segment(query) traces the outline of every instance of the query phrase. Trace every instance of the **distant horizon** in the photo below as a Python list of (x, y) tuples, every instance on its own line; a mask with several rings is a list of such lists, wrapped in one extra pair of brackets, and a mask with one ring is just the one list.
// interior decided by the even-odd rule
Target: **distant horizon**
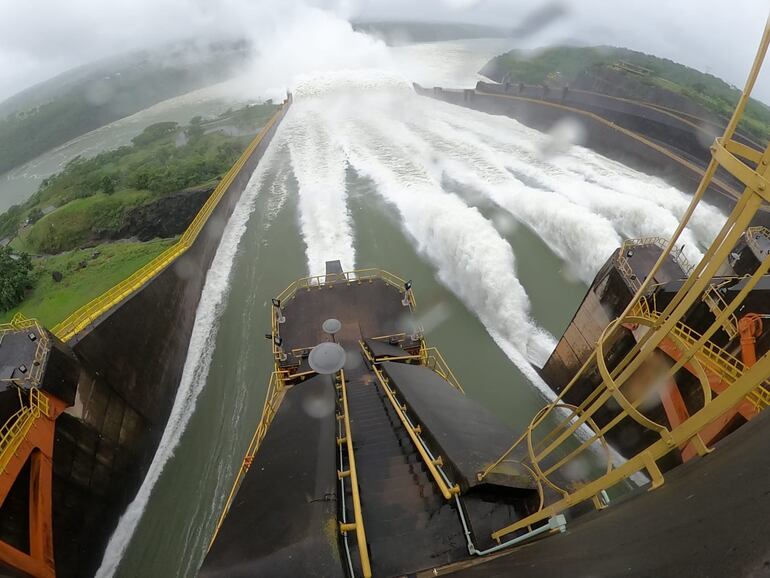
[[(196, 42), (194, 36), (170, 42), (148, 46), (106, 56), (78, 64), (25, 87), (0, 100), (0, 109), (18, 97), (58, 78), (63, 77), (99, 64), (144, 53), (153, 54), (166, 47)], [(726, 83), (733, 88), (742, 91), (743, 85), (737, 85), (711, 71), (698, 68), (687, 64), (668, 56), (617, 44), (590, 44), (578, 39), (567, 39), (556, 44), (547, 44), (523, 47), (513, 47), (500, 55), (515, 51), (526, 52), (536, 52), (548, 49), (562, 47), (587, 48), (619, 48), (662, 59), (666, 59), (706, 75), (710, 75)], [(505, 31), (503, 27), (467, 21), (444, 21), (389, 19), (353, 19), (349, 21), (352, 26), (386, 24), (403, 25), (465, 26), (490, 30)], [(450, 42), (460, 40), (474, 40), (507, 38), (503, 36), (474, 36), (454, 39), (438, 40), (418, 40), (408, 39), (409, 43), (438, 42)], [(770, 109), (770, 97), (766, 101), (756, 96), (758, 84), (750, 97)], [(237, 43), (247, 39), (216, 40), (212, 39), (207, 45), (222, 42)]]

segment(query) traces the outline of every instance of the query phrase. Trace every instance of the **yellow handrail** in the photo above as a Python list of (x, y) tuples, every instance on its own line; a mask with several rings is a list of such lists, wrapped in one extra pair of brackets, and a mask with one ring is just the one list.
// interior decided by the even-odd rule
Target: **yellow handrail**
[(423, 341), (420, 353), (422, 360), (422, 364), (431, 369), (447, 381), (459, 391), (464, 394), (465, 393), (458, 379), (457, 379), (441, 353), (437, 348), (433, 347), (427, 348)]
[[(406, 292), (410, 310), (414, 311), (416, 303), (412, 289), (406, 289), (406, 282), (399, 277), (385, 270), (377, 268), (367, 268), (337, 273), (311, 276), (298, 279), (289, 284), (275, 299), (282, 304), (295, 297), (297, 292), (303, 289), (309, 291), (315, 289), (323, 289), (342, 283), (350, 285), (354, 283), (361, 284), (365, 282), (372, 282), (377, 279), (381, 279), (387, 284), (397, 289), (402, 293)], [(276, 361), (280, 360), (281, 354), (280, 346), (276, 345), (276, 337), (280, 337), (280, 329), (278, 321), (279, 312), (273, 307), (271, 318), (271, 325), (273, 341), (273, 354)]]
[(285, 378), (288, 373), (280, 371), (274, 371), (271, 375), (266, 393), (261, 416), (243, 459), (240, 468), (231, 488), (208, 547), (213, 543), (229, 511), (233, 499), (245, 475), (249, 469), (273, 419), (277, 412), (284, 395), (286, 386)]
[[(405, 288), (405, 281), (399, 277), (385, 270), (377, 268), (366, 268), (337, 273), (318, 275), (301, 278), (294, 281), (276, 297), (279, 301), (284, 302), (292, 298), (298, 290), (303, 289), (320, 288), (338, 283), (357, 283), (370, 282), (376, 279), (380, 279), (403, 292)], [(411, 306), (415, 306), (414, 296), (410, 288), (408, 294)]]
[(282, 116), (288, 104), (283, 103), (224, 176), (196, 216), (177, 242), (131, 275), (88, 303), (78, 309), (54, 327), (51, 332), (63, 341), (67, 342), (105, 313), (136, 292), (188, 250), (194, 243), (203, 227), (233, 181), (265, 136)]
[[(405, 361), (418, 360), (420, 364), (432, 370), (436, 373), (461, 393), (465, 393), (459, 381), (455, 376), (451, 369), (438, 349), (434, 347), (427, 347), (424, 340), (420, 339), (420, 351), (416, 354), (406, 354), (398, 356), (389, 356), (379, 359), (383, 361)], [(377, 362), (368, 347), (362, 340), (358, 342), (366, 358), (372, 363)], [(382, 336), (386, 338), (391, 336)]]
[(360, 561), (364, 578), (371, 578), (372, 574), (360, 499), (352, 434), (350, 423), (346, 384), (343, 370), (339, 372), (339, 387), (341, 392), (343, 411), (342, 417), (344, 425), (345, 437), (336, 439), (338, 444), (344, 444), (347, 450), (348, 464), (348, 469), (344, 471), (338, 471), (338, 478), (348, 477), (350, 481), (354, 514), (354, 521), (350, 523), (340, 523), (340, 531), (344, 534), (350, 531), (355, 531)]
[(408, 420), (401, 405), (396, 400), (393, 392), (388, 384), (388, 380), (376, 365), (371, 366), (379, 382), (401, 422), (419, 453), (440, 491), (446, 500), (451, 500), (455, 494), (460, 494), (460, 487), (456, 484), (450, 488), (438, 471), (437, 466), (442, 465), (442, 460), (440, 456), (434, 459), (429, 456), (417, 433)]
[(35, 422), (41, 415), (48, 415), (49, 408), (47, 396), (41, 394), (38, 388), (34, 387), (29, 390), (29, 405), (25, 405), (19, 390), (20, 409), (9, 417), (0, 429), (0, 476), (3, 473)]

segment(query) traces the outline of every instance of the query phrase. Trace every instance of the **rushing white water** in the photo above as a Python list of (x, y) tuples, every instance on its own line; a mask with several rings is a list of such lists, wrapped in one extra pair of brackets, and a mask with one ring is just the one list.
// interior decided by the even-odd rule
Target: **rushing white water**
[[(577, 145), (556, 158), (542, 156), (549, 137), (510, 119), (495, 117), (495, 123), (490, 123), (487, 116), (470, 110), (468, 115), (457, 115), (440, 106), (434, 120), (426, 129), (428, 136), (438, 139), (443, 153), (451, 160), (444, 169), (450, 177), (480, 189), (507, 211), (513, 204), (512, 214), (527, 224), (561, 256), (569, 261), (583, 280), (589, 283), (596, 270), (617, 246), (620, 238), (655, 236), (670, 237), (690, 201), (685, 194), (657, 178), (638, 172)], [(693, 262), (702, 257), (699, 248), (708, 244), (718, 231), (725, 217), (715, 208), (703, 203), (696, 212), (692, 225), (682, 234), (686, 256)], [(453, 146), (459, 140), (465, 140), (464, 147)]]
[(326, 260), (340, 259), (344, 270), (355, 269), (355, 257), (352, 228), (346, 202), (345, 173), (345, 159), (337, 143), (334, 128), (319, 120), (320, 112), (312, 101), (298, 103), (286, 121), (284, 133), (288, 143), (293, 172), (299, 186), (299, 206), (300, 228), (307, 247), (308, 266), (310, 275), (324, 274)]
[[(341, 71), (306, 78), (295, 90), (295, 101), (231, 218), (206, 281), (181, 382), (169, 422), (143, 485), (112, 536), (98, 576), (113, 575), (160, 475), (179, 440), (206, 380), (213, 353), (219, 315), (226, 299), (233, 259), (260, 186), (271, 196), (266, 205), (268, 217), (278, 213), (290, 194), (288, 183), (294, 178), (297, 188), (298, 232), (305, 244), (305, 256), (310, 274), (322, 274), (325, 260), (340, 259), (347, 270), (356, 266), (355, 225), (348, 208), (347, 173), (353, 171), (372, 184), (367, 191), (395, 209), (404, 233), (439, 279), (479, 320), (492, 339), (547, 400), (555, 396), (530, 364), (543, 365), (556, 341), (532, 316), (527, 287), (519, 280), (513, 247), (476, 205), (493, 205), (536, 233), (576, 276), (588, 283), (623, 238), (670, 234), (689, 201), (685, 194), (659, 180), (609, 160), (577, 145), (554, 158), (542, 155), (549, 137), (505, 117), (488, 115), (415, 95), (404, 78), (375, 71)], [(687, 256), (695, 259), (725, 219), (717, 209), (702, 204), (684, 238)], [(269, 188), (262, 180), (267, 169), (276, 171)]]
[(229, 220), (206, 278), (196, 315), (182, 376), (166, 427), (151, 464), (138, 492), (120, 519), (117, 527), (110, 539), (96, 576), (100, 578), (112, 576), (115, 572), (149, 500), (156, 483), (179, 441), (195, 408), (197, 398), (206, 382), (219, 326), (218, 321), (229, 290), (229, 280), (236, 252), (266, 172), (275, 154), (276, 147), (271, 144), (237, 204)]
[[(376, 193), (397, 209), (405, 233), (412, 238), (419, 252), (436, 268), (438, 278), (473, 311), (499, 345), (544, 394), (547, 387), (529, 371), (528, 362), (543, 364), (556, 341), (531, 318), (529, 298), (517, 275), (512, 247), (471, 202), (452, 193), (446, 183), (460, 183), (464, 190), (473, 190), (536, 232), (573, 273), (587, 283), (625, 237), (670, 236), (688, 202), (686, 195), (661, 181), (609, 160), (585, 148), (575, 146), (556, 158), (542, 155), (549, 136), (525, 127), (513, 119), (489, 115), (417, 96), (403, 79), (390, 73), (339, 71), (306, 78), (296, 91), (296, 102), (287, 119), (286, 144), (291, 152), (291, 168), (299, 184), (301, 230), (311, 273), (320, 272), (325, 260), (340, 257), (354, 260), (352, 225), (346, 203), (345, 170), (351, 168), (374, 183)], [(719, 227), (720, 212), (705, 205), (694, 224), (682, 237), (687, 257), (694, 260)]]

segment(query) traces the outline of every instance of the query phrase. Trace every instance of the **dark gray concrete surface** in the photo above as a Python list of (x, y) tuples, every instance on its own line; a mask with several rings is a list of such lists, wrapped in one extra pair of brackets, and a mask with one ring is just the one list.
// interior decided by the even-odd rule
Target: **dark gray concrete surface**
[(770, 414), (763, 413), (718, 444), (715, 451), (704, 458), (697, 458), (666, 474), (665, 485), (651, 492), (642, 491), (603, 511), (589, 515), (568, 526), (564, 534), (549, 537), (512, 551), (506, 555), (450, 574), (467, 578), (484, 577), (551, 578), (566, 576), (577, 578), (645, 577), (668, 578), (726, 578), (737, 577), (756, 578), (770, 576)]
[[(464, 395), (433, 371), (425, 366), (386, 361), (379, 364), (423, 429), (432, 446), (437, 450), (455, 475), (455, 480), (464, 492), (479, 484), (477, 473), (483, 470), (506, 451), (519, 434), (504, 424), (482, 405)], [(508, 463), (508, 475), (503, 479), (496, 478), (496, 482), (506, 486), (528, 490), (535, 490), (534, 482), (525, 470), (518, 471)]]
[[(207, 578), (329, 576), (344, 576), (338, 541), (337, 520), (337, 500), (335, 392), (331, 376), (316, 376), (290, 389), (233, 501), (230, 510), (198, 575)], [(307, 413), (310, 407), (328, 409), (325, 413)]]

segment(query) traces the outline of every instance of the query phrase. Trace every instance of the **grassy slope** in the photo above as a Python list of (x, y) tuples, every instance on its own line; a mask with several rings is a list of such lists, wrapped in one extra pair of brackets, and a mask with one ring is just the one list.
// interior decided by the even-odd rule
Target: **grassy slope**
[(30, 228), (19, 235), (12, 245), (15, 249), (36, 254), (43, 248), (54, 253), (80, 246), (89, 240), (90, 231), (119, 228), (125, 209), (139, 205), (153, 197), (151, 193), (144, 191), (133, 191), (127, 190), (117, 194), (107, 195), (100, 193), (86, 198), (73, 200), (59, 209), (44, 217)]
[[(485, 75), (498, 79), (505, 78), (515, 82), (520, 81), (530, 84), (540, 84), (558, 75), (560, 81), (570, 83), (583, 71), (593, 66), (607, 65), (623, 60), (651, 70), (655, 74), (645, 80), (666, 89), (683, 94), (721, 117), (729, 117), (740, 95), (738, 90), (717, 77), (704, 73), (669, 60), (622, 48), (608, 47), (554, 47), (535, 53), (512, 51), (494, 58), (482, 69)], [(752, 99), (747, 107), (742, 128), (751, 135), (764, 141), (770, 136), (770, 107)]]
[[(51, 257), (34, 259), (37, 280), (34, 288), (22, 304), (14, 309), (0, 314), (0, 322), (9, 321), (15, 313), (20, 311), (26, 316), (36, 318), (48, 327), (52, 327), (63, 319), (70, 313), (99, 295), (125, 278), (173, 244), (176, 239), (163, 239), (144, 243), (134, 242), (110, 243), (93, 248), (77, 250)], [(55, 282), (52, 277), (52, 271), (62, 272), (63, 278), (61, 282)], [(80, 262), (85, 262), (87, 267), (81, 268), (77, 267)], [(93, 258), (97, 251), (101, 254)]]

